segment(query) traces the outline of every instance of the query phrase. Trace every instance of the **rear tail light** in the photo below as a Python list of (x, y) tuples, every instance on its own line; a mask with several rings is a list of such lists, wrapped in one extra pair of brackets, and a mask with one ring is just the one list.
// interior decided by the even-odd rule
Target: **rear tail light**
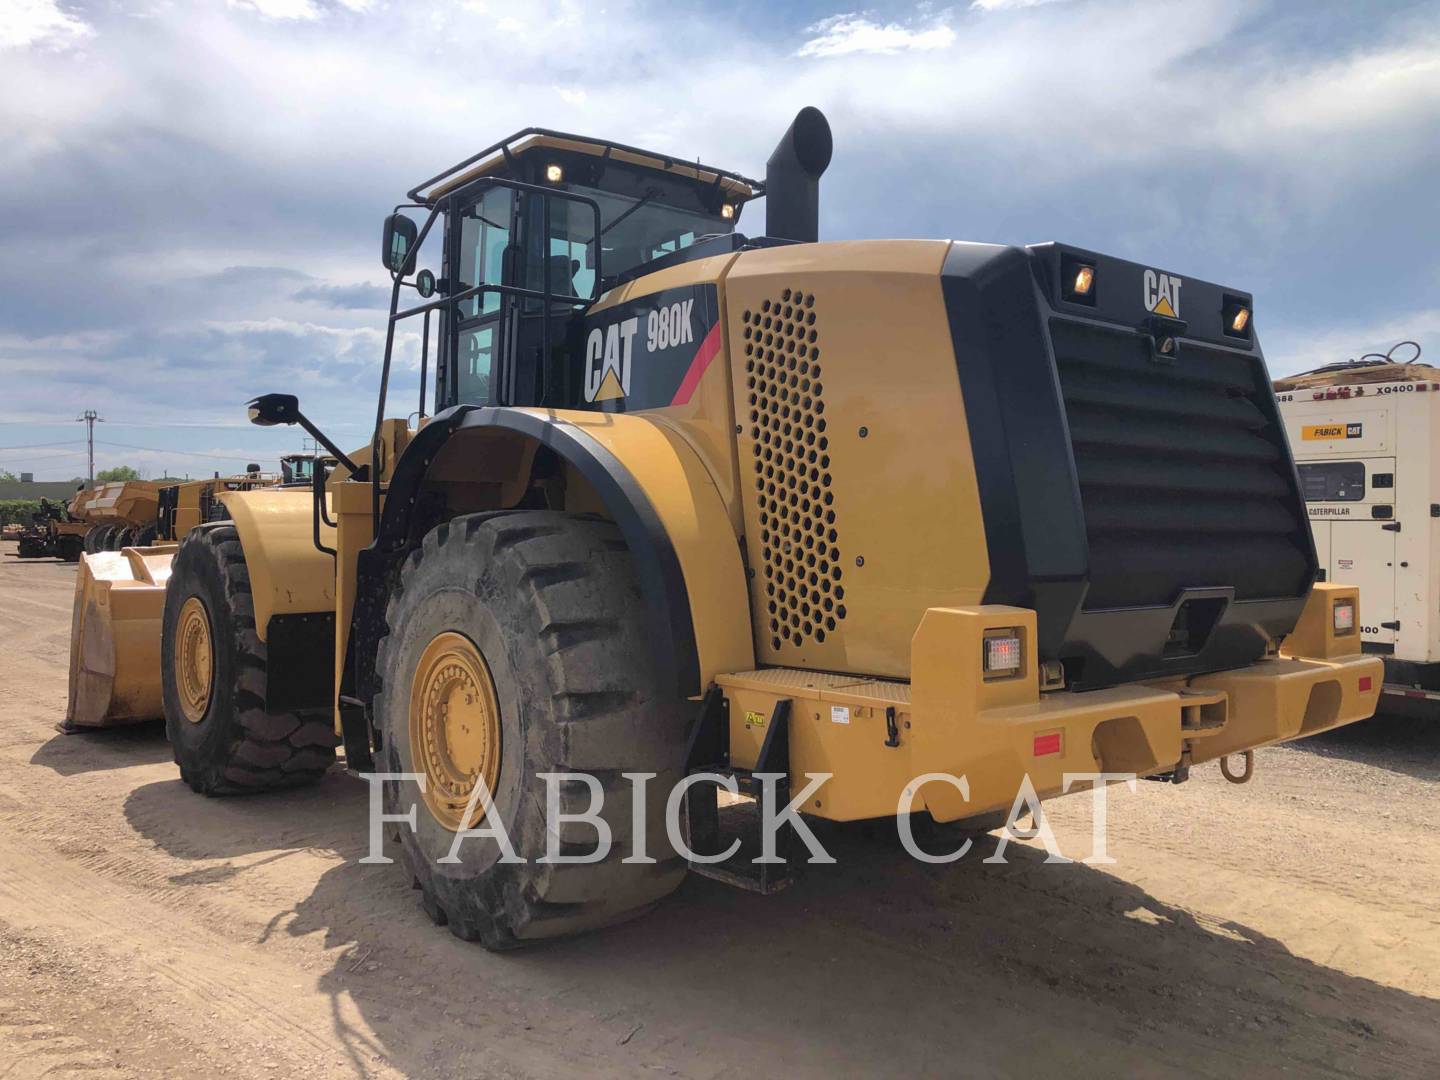
[(987, 679), (1010, 677), (1019, 674), (1023, 665), (1022, 639), (1018, 634), (1003, 632), (986, 636), (983, 641), (983, 654), (982, 661), (983, 673)]
[(1332, 613), (1333, 630), (1337, 634), (1347, 634), (1353, 632), (1355, 627), (1355, 605), (1353, 599), (1342, 599), (1334, 602)]

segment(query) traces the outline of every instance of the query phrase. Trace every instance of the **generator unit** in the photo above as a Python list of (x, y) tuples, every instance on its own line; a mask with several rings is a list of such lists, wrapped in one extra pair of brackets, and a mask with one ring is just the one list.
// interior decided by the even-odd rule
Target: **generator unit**
[(1417, 363), (1397, 363), (1389, 354), (1327, 367), (1275, 382), (1277, 399), (1296, 462), (1323, 579), (1360, 587), (1359, 627), (1364, 651), (1382, 656), (1385, 666), (1384, 695), (1440, 706), (1440, 558), (1440, 369)]

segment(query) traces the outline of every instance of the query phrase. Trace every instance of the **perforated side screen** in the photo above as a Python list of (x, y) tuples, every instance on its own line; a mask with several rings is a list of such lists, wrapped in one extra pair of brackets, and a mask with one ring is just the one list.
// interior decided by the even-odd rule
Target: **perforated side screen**
[(813, 293), (788, 289), (742, 313), (746, 378), (768, 615), (773, 648), (788, 643), (798, 646), (810, 640), (821, 644), (845, 617), (839, 531), (832, 482), (823, 393), (820, 338)]

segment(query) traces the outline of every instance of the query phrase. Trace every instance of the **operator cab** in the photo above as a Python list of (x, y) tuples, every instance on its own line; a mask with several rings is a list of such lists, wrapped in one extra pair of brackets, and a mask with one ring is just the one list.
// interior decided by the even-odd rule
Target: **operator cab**
[[(425, 321), (422, 336), (427, 354), (432, 312), (436, 317), (435, 410), (461, 404), (584, 407), (581, 321), (586, 310), (609, 289), (674, 261), (734, 250), (744, 239), (734, 232), (746, 202), (761, 195), (764, 185), (734, 173), (604, 141), (533, 128), (517, 133), (416, 187), (386, 223), (383, 254), (394, 283), (391, 323), (421, 314)], [(416, 251), (441, 218), (440, 274), (416, 269)], [(427, 303), (401, 311), (398, 302), (401, 286), (414, 288)], [(400, 212), (406, 209), (430, 211), (422, 229)], [(422, 381), (421, 414), (427, 412)]]
[(295, 453), (282, 456), (280, 460), (281, 472), (281, 487), (299, 486), (308, 487), (312, 486), (315, 464), (315, 455), (311, 453)]

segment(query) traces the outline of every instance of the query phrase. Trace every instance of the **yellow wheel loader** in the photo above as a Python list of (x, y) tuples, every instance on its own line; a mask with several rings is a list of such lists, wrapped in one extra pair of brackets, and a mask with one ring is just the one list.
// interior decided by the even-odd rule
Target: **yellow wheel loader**
[(157, 514), (151, 526), (139, 534), (136, 546), (175, 542), (199, 524), (227, 519), (228, 513), (221, 495), (228, 492), (247, 491), (278, 486), (311, 487), (315, 456), (311, 453), (296, 453), (281, 457), (279, 473), (262, 472), (259, 464), (249, 464), (244, 474), (188, 481), (164, 488), (159, 492)]
[[(383, 772), (386, 810), (415, 816), (397, 827), (404, 860), (431, 918), (497, 949), (633, 917), (674, 889), (690, 867), (754, 878), (753, 868), (727, 861), (716, 784), (800, 804), (805, 815), (842, 822), (917, 814), (948, 823), (1006, 811), (1028, 783), (1043, 798), (1069, 790), (1071, 774), (1131, 774), (1180, 782), (1194, 766), (1368, 717), (1380, 693), (1380, 660), (1360, 654), (1354, 589), (1320, 583), (1300, 492), (1258, 343), (1249, 293), (1060, 243), (1017, 248), (947, 241), (819, 242), (817, 188), (833, 149), (825, 117), (806, 108), (779, 142), (764, 180), (599, 139), (528, 128), (418, 185), (385, 221), (381, 250), (393, 291), (372, 444), (352, 457), (331, 442), (285, 393), (251, 402), (256, 424), (300, 424), (334, 457), (310, 488), (221, 493), (230, 520), (193, 528), (142, 590), (164, 625), (158, 658), (167, 728), (186, 782), (208, 795), (313, 781), (340, 743), (351, 770)], [(418, 423), (387, 418), (395, 328), (419, 323), (424, 377)], [(764, 237), (736, 231), (748, 202), (766, 197)], [(664, 827), (678, 798), (688, 808), (687, 840)]]

